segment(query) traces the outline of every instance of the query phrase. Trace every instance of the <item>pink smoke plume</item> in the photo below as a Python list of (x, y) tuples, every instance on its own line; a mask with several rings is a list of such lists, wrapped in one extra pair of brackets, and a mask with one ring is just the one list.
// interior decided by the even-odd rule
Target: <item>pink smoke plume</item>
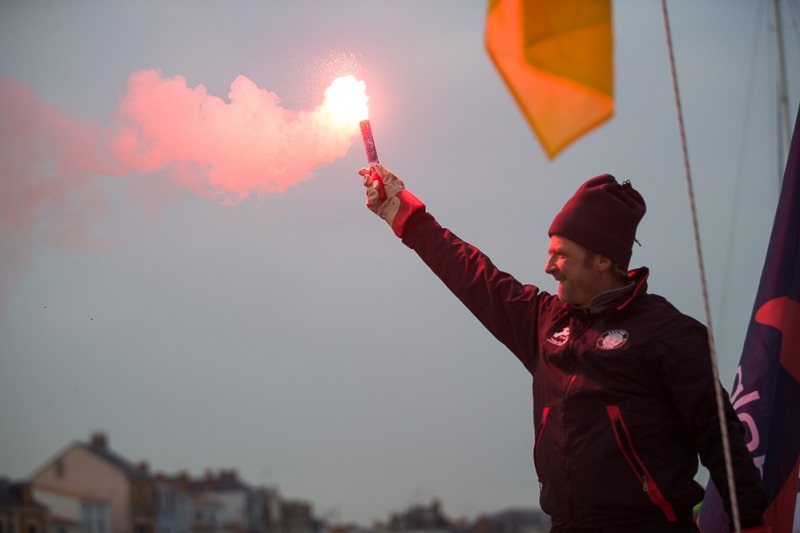
[(80, 246), (86, 243), (88, 215), (98, 198), (88, 186), (90, 173), (99, 169), (94, 147), (97, 137), (96, 126), (72, 120), (54, 106), (37, 98), (32, 89), (12, 78), (0, 77), (0, 258), (0, 296), (4, 296), (10, 280), (27, 265), (30, 252), (38, 245)]
[[(37, 96), (32, 88), (11, 77), (0, 77), (0, 296), (5, 295), (9, 280), (27, 265), (30, 250), (38, 245), (51, 244), (72, 246), (87, 243), (88, 207), (103, 201), (91, 186), (96, 176), (162, 172), (174, 181), (203, 196), (211, 196), (225, 204), (235, 204), (249, 196), (279, 192), (310, 177), (319, 166), (344, 156), (358, 133), (357, 121), (343, 121), (337, 92), (328, 87), (322, 102), (310, 111), (296, 111), (283, 108), (277, 95), (258, 87), (243, 75), (232, 82), (227, 101), (209, 94), (201, 84), (191, 89), (182, 76), (164, 77), (155, 69), (133, 73), (108, 125), (76, 120)], [(353, 89), (366, 108), (364, 84), (351, 77)]]
[(151, 172), (165, 168), (175, 181), (199, 193), (221, 196), (234, 203), (252, 194), (279, 192), (309, 177), (317, 167), (345, 155), (357, 130), (332, 120), (330, 106), (327, 100), (311, 112), (283, 109), (277, 95), (259, 88), (245, 76), (238, 76), (232, 83), (227, 102), (208, 94), (204, 87), (189, 88), (183, 77), (163, 78), (155, 70), (137, 72), (130, 77), (127, 92), (118, 105), (116, 121), (111, 131), (110, 154), (123, 165), (121, 171)]

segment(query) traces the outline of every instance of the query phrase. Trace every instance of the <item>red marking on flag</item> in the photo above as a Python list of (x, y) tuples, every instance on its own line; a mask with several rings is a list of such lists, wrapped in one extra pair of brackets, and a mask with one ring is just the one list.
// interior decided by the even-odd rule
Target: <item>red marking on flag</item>
[(793, 511), (797, 494), (798, 475), (800, 474), (800, 459), (799, 457), (791, 473), (782, 487), (765, 512), (764, 517), (766, 523), (772, 526), (772, 529), (775, 533), (792, 531), (793, 525)]
[(756, 322), (779, 329), (783, 336), (781, 346), (780, 360), (781, 364), (796, 381), (800, 382), (800, 303), (785, 297), (781, 297), (766, 302), (757, 312), (755, 318)]

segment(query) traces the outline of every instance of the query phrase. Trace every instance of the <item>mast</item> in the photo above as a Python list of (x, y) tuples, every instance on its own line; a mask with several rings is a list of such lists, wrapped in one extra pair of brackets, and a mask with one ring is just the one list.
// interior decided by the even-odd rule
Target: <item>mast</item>
[(786, 80), (785, 61), (783, 44), (781, 12), (780, 7), (780, 0), (773, 0), (775, 23), (776, 46), (778, 65), (778, 99), (780, 128), (782, 139), (782, 143), (779, 158), (781, 169), (779, 176), (783, 174), (782, 169), (789, 151), (790, 139), (789, 127), (788, 94)]

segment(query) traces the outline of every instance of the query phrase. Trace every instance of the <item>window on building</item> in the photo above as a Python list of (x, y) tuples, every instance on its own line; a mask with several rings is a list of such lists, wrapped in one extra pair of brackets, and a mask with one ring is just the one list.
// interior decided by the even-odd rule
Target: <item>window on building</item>
[(83, 501), (81, 504), (81, 531), (88, 533), (108, 533), (112, 530), (110, 528), (109, 511), (108, 506), (105, 502), (95, 501)]

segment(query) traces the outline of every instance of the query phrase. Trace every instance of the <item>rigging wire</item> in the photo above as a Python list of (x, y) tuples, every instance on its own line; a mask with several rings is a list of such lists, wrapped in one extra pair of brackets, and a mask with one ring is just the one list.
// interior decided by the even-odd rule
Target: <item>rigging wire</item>
[[(780, 13), (780, 0), (773, 0), (774, 12), (776, 22), (775, 26), (776, 50), (778, 63), (777, 68), (779, 78), (778, 85), (779, 120), (781, 137), (782, 141), (781, 146), (783, 149), (780, 153), (782, 161), (788, 156), (790, 141), (788, 103), (788, 97), (786, 83), (786, 77), (783, 38), (782, 19)], [(779, 177), (779, 184), (781, 183), (782, 177)]]
[[(748, 126), (752, 119), (751, 112), (753, 100), (755, 73), (760, 40), (763, 11), (760, 6), (757, 10), (754, 30), (753, 45), (751, 52), (748, 81), (745, 93), (745, 101), (738, 159), (736, 167), (736, 175), (734, 180), (733, 201), (728, 228), (726, 251), (721, 287), (721, 294), (718, 309), (723, 310), (727, 309), (727, 298), (731, 275), (732, 267), (735, 263), (733, 259), (736, 246), (736, 236), (738, 232), (738, 214), (741, 201), (741, 192), (744, 175), (746, 149), (746, 133), (752, 129)], [(720, 338), (724, 337), (725, 320), (722, 320), (718, 331)]]
[(796, 0), (793, 2), (789, 1), (788, 4), (790, 9), (791, 17), (791, 26), (794, 31), (795, 39), (797, 42), (797, 46), (800, 50), (800, 32), (798, 32), (798, 24), (797, 19), (800, 18), (800, 1)]
[[(780, 194), (780, 185), (782, 181), (784, 168), (789, 153), (790, 133), (793, 127), (793, 115), (789, 113), (789, 102), (791, 98), (791, 89), (786, 68), (786, 47), (787, 35), (783, 34), (786, 28), (794, 36), (795, 48), (788, 47), (790, 52), (795, 54), (800, 48), (800, 31), (798, 31), (798, 19), (800, 15), (800, 0), (773, 0), (773, 9), (775, 17), (775, 23), (773, 27), (775, 34), (774, 46), (775, 50), (774, 56), (777, 60), (777, 65), (773, 67), (777, 75), (776, 99), (775, 108), (778, 109), (775, 131), (779, 139), (775, 143), (777, 151), (778, 179), (778, 194)], [(789, 24), (785, 20), (786, 11), (782, 10), (781, 5), (788, 6)]]
[(703, 300), (708, 332), (709, 352), (713, 372), (715, 393), (725, 464), (733, 526), (735, 531), (741, 531), (738, 502), (732, 465), (727, 423), (725, 416), (722, 393), (716, 355), (704, 263), (703, 259), (691, 173), (688, 155), (688, 151), (673, 50), (666, 0), (661, 0), (669, 61), (683, 158), (686, 181), (688, 192), (694, 237), (699, 269)]

